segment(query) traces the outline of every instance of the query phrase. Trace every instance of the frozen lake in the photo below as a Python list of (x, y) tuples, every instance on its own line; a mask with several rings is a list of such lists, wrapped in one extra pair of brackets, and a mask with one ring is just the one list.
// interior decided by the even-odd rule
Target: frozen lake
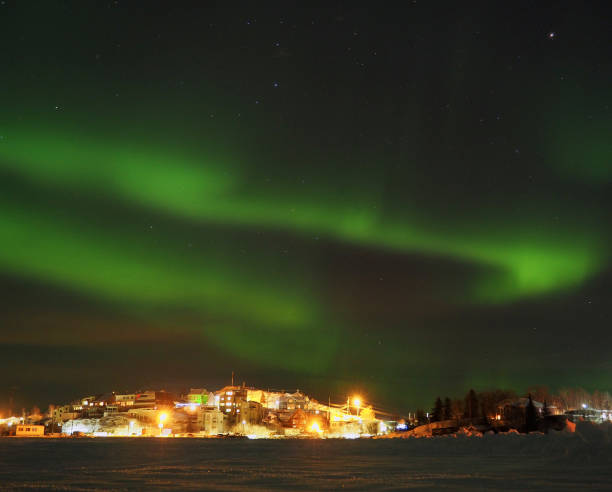
[(612, 490), (612, 451), (610, 426), (596, 430), (588, 429), (584, 433), (523, 436), (519, 435), (423, 439), (377, 440), (243, 440), (98, 438), (92, 439), (0, 439), (0, 490), (84, 490), (95, 488), (122, 490), (268, 490), (272, 489), (313, 490), (337, 489), (360, 490), (440, 489), (469, 490), (479, 489), (524, 490)]

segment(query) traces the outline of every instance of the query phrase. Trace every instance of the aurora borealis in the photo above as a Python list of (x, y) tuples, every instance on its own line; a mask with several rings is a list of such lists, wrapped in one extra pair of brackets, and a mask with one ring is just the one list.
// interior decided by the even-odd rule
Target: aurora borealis
[(610, 286), (612, 146), (610, 37), (603, 13), (557, 4), (527, 12), (507, 6), (446, 10), (414, 4), (401, 10), (343, 8), (311, 9), (275, 4), (228, 9), (155, 2), (145, 9), (129, 3), (34, 2), (28, 5), (7, 0), (2, 6), (2, 36), (6, 52), (0, 120), (1, 229), (0, 266), (4, 320), (0, 328), (1, 370), (16, 374), (13, 385), (38, 404), (52, 394), (153, 385), (219, 386), (232, 370), (252, 384), (303, 388), (321, 398), (360, 389), (379, 405), (395, 409), (422, 405), (438, 393), (471, 386), (575, 385), (610, 390)]

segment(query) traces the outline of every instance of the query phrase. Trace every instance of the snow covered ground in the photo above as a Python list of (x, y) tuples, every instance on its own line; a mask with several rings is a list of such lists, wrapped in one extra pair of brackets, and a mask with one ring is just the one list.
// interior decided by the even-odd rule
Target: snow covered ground
[(85, 490), (93, 488), (132, 490), (268, 490), (273, 489), (314, 490), (337, 489), (362, 490), (437, 490), (443, 488), (457, 490), (612, 490), (612, 425), (579, 424), (575, 433), (554, 433), (546, 435), (497, 435), (375, 440), (266, 440), (98, 438), (92, 439), (0, 439), (0, 490), (41, 488), (47, 490)]

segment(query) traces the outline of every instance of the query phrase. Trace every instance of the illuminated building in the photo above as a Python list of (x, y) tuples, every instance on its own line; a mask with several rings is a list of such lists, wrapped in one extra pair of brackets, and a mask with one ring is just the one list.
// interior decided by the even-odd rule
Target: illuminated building
[(210, 394), (207, 389), (199, 388), (191, 388), (186, 398), (188, 403), (193, 403), (199, 405), (208, 405), (209, 403)]
[(224, 426), (225, 418), (223, 412), (216, 408), (212, 407), (203, 407), (198, 412), (197, 424), (199, 431), (207, 435), (214, 435), (223, 434), (225, 431), (225, 424)]
[(44, 425), (19, 425), (16, 427), (16, 431), (15, 435), (18, 437), (40, 437), (44, 435)]
[(244, 386), (235, 386), (231, 385), (223, 388), (215, 393), (216, 398), (218, 395), (218, 402), (219, 410), (233, 419), (240, 413), (240, 403), (247, 400), (248, 391)]

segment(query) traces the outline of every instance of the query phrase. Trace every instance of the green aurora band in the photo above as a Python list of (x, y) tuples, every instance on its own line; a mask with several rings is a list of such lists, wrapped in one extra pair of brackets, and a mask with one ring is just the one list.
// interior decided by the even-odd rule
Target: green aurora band
[[(576, 234), (574, 230), (544, 231), (537, 222), (507, 230), (493, 226), (440, 228), (413, 220), (408, 212), (401, 218), (384, 216), (364, 203), (344, 203), (325, 196), (317, 198), (296, 190), (261, 195), (250, 191), (240, 167), (234, 163), (211, 162), (206, 156), (188, 155), (175, 149), (158, 149), (130, 144), (113, 143), (55, 130), (39, 131), (13, 131), (0, 145), (0, 167), (33, 182), (60, 190), (76, 189), (107, 196), (140, 207), (206, 223), (231, 224), (239, 226), (255, 226), (323, 236), (342, 241), (405, 252), (424, 252), (486, 265), (499, 273), (481, 280), (472, 290), (472, 302), (501, 302), (576, 286), (597, 272), (607, 261), (605, 250), (594, 235)], [(1, 260), (6, 268), (20, 264), (33, 276), (83, 287), (83, 281), (66, 272), (53, 271), (40, 262), (29, 262), (29, 257), (16, 244), (3, 249)], [(102, 293), (135, 291), (156, 301), (173, 300), (170, 291), (141, 293), (139, 278), (156, 277), (156, 272), (148, 267), (131, 282), (124, 280), (108, 285), (109, 280), (91, 278), (89, 287)], [(47, 239), (58, 246), (48, 252), (62, 254), (63, 245), (75, 244), (79, 236), (69, 225), (62, 225)], [(225, 288), (219, 287), (198, 292), (197, 301), (223, 302)], [(3, 221), (21, 225), (21, 231), (28, 231), (33, 225), (3, 206)], [(97, 248), (107, 252), (102, 263), (89, 265), (93, 270), (108, 262), (112, 265), (116, 256), (106, 239)], [(194, 292), (189, 286), (189, 266), (180, 265), (180, 282), (186, 285), (186, 292)], [(283, 321), (285, 309), (270, 307)], [(219, 276), (218, 272), (210, 274), (208, 282), (213, 284)], [(190, 306), (196, 300), (187, 293), (186, 302)], [(259, 302), (253, 301), (252, 311), (257, 311)], [(239, 281), (228, 290), (235, 291)]]

